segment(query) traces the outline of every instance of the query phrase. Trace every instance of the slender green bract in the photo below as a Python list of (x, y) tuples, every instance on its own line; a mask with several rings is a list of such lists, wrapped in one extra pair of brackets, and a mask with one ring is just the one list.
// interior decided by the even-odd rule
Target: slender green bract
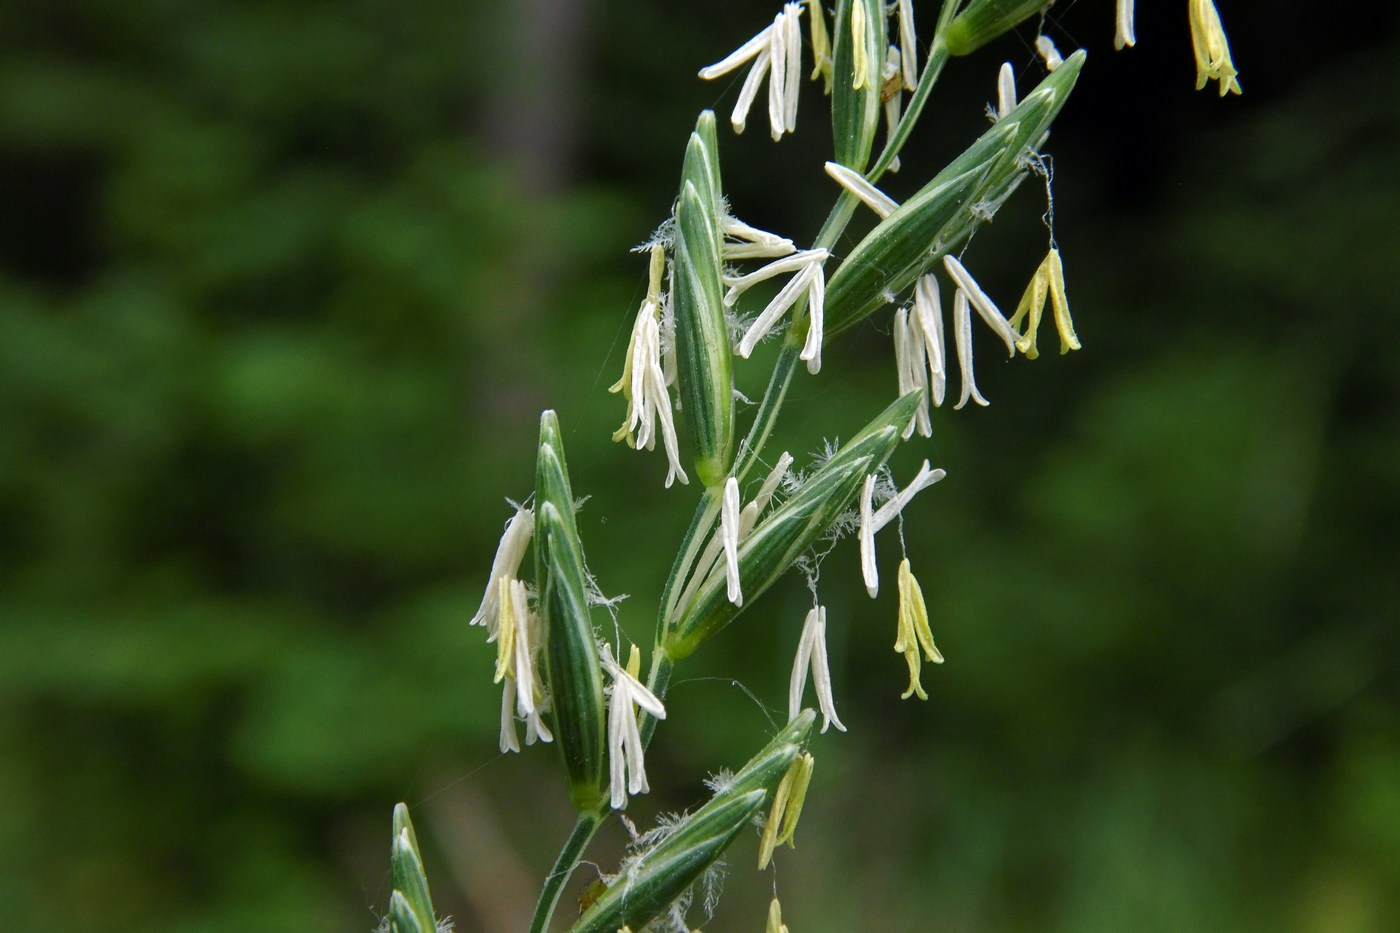
[(728, 787), (731, 792), (746, 792), (760, 787), (770, 789), (775, 788), (787, 771), (796, 755), (805, 750), (816, 718), (814, 711), (805, 708), (794, 718), (759, 752), (750, 759), (730, 781)]
[(673, 289), (679, 392), (695, 449), (696, 473), (707, 487), (722, 484), (733, 462), (734, 436), (731, 352), (725, 323), (721, 277), (721, 254), (723, 209), (713, 113), (703, 112), (687, 147), (675, 217), (673, 264)]
[(393, 840), (391, 848), (391, 876), (393, 885), (388, 916), (391, 933), (431, 933), (435, 928), (435, 916), (427, 881), (424, 873), (415, 833), (405, 804), (399, 802), (393, 812)]
[(954, 57), (967, 55), (1028, 19), (1044, 12), (1053, 4), (1054, 0), (973, 0), (948, 24), (945, 34), (949, 50)]
[[(864, 171), (869, 161), (881, 115), (881, 74), (886, 48), (886, 17), (883, 0), (837, 0), (833, 42), (833, 73), (837, 75), (832, 88), (832, 120), (835, 161), (857, 171)], [(853, 26), (859, 20), (862, 26), (858, 37)], [(857, 46), (857, 38), (864, 40)]]
[(602, 801), (605, 760), (602, 677), (588, 604), (583, 556), (574, 518), (574, 505), (557, 418), (553, 411), (544, 412), (541, 419), (536, 485), (537, 506), (534, 541), (539, 605), (543, 626), (546, 681), (551, 698), (557, 745), (563, 758), (571, 799), (578, 810), (595, 811)]
[(992, 151), (985, 163), (950, 178), (938, 177), (873, 229), (847, 256), (828, 283), (824, 342), (828, 342), (892, 301), (939, 258), (940, 233), (961, 213), (970, 210), (985, 182), (1000, 151)]
[(396, 890), (391, 893), (388, 914), (389, 929), (390, 933), (434, 933), (435, 927), (424, 927), (402, 892)]
[[(420, 852), (415, 830), (411, 821), (407, 806), (402, 802), (395, 805), (392, 818), (392, 830), (395, 838), (405, 834), (412, 851), (416, 854)], [(426, 889), (426, 880), (424, 884)]]
[[(939, 246), (944, 253), (961, 245), (1000, 207), (1031, 170), (1036, 153), (1044, 143), (1052, 123), (1068, 100), (1086, 60), (1086, 52), (1080, 49), (1070, 56), (1017, 104), (1015, 108), (946, 169), (945, 173), (970, 164), (974, 160), (983, 158), (994, 145), (1002, 150), (970, 210), (960, 213), (940, 235)], [(1005, 137), (996, 137), (996, 130), (1004, 124), (1009, 131)]]
[(679, 830), (634, 860), (570, 929), (570, 933), (613, 933), (624, 925), (637, 931), (657, 916), (698, 879), (769, 800), (796, 757), (805, 749), (816, 717), (812, 710), (804, 710), (718, 790), (714, 797), (686, 820)]
[(755, 790), (744, 794), (716, 797), (690, 817), (682, 829), (648, 853), (633, 871), (627, 871), (608, 888), (570, 929), (568, 933), (614, 933), (623, 926), (639, 929), (663, 911), (692, 884), (715, 861), (734, 838), (749, 824), (769, 795), (766, 790)]

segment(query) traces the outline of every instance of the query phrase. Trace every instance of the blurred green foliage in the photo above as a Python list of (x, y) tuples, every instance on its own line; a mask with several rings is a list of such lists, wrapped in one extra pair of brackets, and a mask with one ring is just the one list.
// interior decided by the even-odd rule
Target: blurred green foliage
[[(631, 593), (619, 623), (640, 640), (695, 490), (662, 492), (663, 462), (608, 443), (622, 406), (607, 394), (643, 283), (644, 262), (625, 254), (668, 209), (685, 134), (700, 106), (727, 107), (735, 91), (691, 78), (756, 28), (749, 5), (558, 4), (585, 11), (566, 96), (575, 124), (550, 177), (514, 151), (512, 102), (547, 101), (509, 39), (549, 4), (13, 1), (0, 12), (0, 907), (12, 927), (34, 930), (351, 930), (371, 928), (387, 899), (390, 806), (412, 803), (436, 897), (465, 930), (514, 930), (569, 822), (551, 751), (496, 757), (497, 697), (480, 631), (466, 630), (507, 506), (529, 491), (537, 410), (559, 408), (584, 509), (580, 529), (605, 591)], [(1109, 56), (1107, 10), (1077, 4), (1052, 24), (1062, 48), (1088, 42), (1091, 64), (1054, 137), (1058, 232), (1085, 351), (978, 373), (992, 409), (940, 414), (932, 443), (902, 452), (901, 480), (929, 455), (951, 478), (918, 502), (903, 530), (949, 663), (925, 677), (930, 703), (901, 703), (892, 592), (869, 604), (847, 545), (825, 567), (837, 700), (851, 734), (823, 739), (797, 851), (779, 856), (778, 886), (792, 930), (1391, 930), (1400, 912), (1400, 547), (1400, 345), (1392, 339), (1400, 218), (1395, 14), (1376, 8), (1365, 36), (1343, 31), (1317, 2), (1291, 16), (1244, 0), (1222, 3), (1247, 96), (1225, 103), (1192, 94), (1184, 11), (1142, 10), (1134, 55)], [(772, 731), (807, 595), (795, 583), (680, 668), (652, 757), (653, 794), (632, 815), (694, 803), (703, 771), (740, 763)], [(746, 220), (808, 237), (825, 210), (823, 118), (811, 96), (798, 142), (723, 137), (726, 184)], [(799, 375), (779, 441), (798, 452), (855, 429), (894, 392), (887, 335), (872, 325), (832, 352), (820, 378)], [(998, 54), (1025, 66), (1031, 55), (1010, 39), (951, 70), (891, 192), (904, 195), (972, 137)], [(1044, 246), (1030, 190), (969, 253), (989, 288), (1016, 295)], [(717, 929), (757, 928), (772, 887), (741, 843)]]

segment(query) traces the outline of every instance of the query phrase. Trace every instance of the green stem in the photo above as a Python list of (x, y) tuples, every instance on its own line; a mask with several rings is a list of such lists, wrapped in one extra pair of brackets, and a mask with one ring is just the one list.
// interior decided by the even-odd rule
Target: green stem
[[(658, 645), (654, 651), (651, 669), (649, 673), (647, 687), (660, 699), (664, 699), (670, 680), (674, 663), (666, 656), (662, 646)], [(643, 747), (648, 748), (658, 721), (642, 710), (639, 726)]]
[(936, 26), (935, 33), (936, 38), (941, 38), (949, 24), (959, 11), (959, 7), (963, 5), (963, 0), (944, 0)]
[(585, 849), (604, 819), (603, 812), (584, 812), (579, 815), (573, 830), (560, 852), (546, 880), (529, 929), (530, 933), (546, 933), (563, 889), (577, 865)]
[(860, 202), (855, 195), (843, 189), (842, 193), (833, 207), (817, 236), (813, 248), (832, 249), (850, 221)]
[(758, 459), (775, 423), (793, 374), (801, 347), (785, 341), (757, 413), (752, 427), (740, 446), (735, 473), (741, 480)]
[(692, 522), (685, 535), (664, 587), (660, 604), (662, 609), (658, 616), (656, 634), (656, 644), (659, 648), (664, 642), (670, 620), (675, 608), (674, 603), (691, 568), (718, 516), (722, 487), (712, 487), (706, 489), (698, 504)]

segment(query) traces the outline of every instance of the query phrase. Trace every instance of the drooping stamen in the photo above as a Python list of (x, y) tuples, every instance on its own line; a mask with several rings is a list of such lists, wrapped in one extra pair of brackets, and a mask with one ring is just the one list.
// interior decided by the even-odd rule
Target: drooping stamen
[(1007, 347), (1009, 357), (1015, 354), (1016, 333), (991, 299), (957, 258), (949, 254), (944, 257), (945, 268), (983, 319), (1003, 341)]
[(1126, 47), (1133, 47), (1136, 43), (1134, 17), (1135, 13), (1134, 0), (1117, 0), (1116, 9), (1116, 28), (1114, 44), (1116, 49), (1121, 50)]
[(825, 162), (825, 171), (844, 188), (859, 199), (883, 220), (899, 208), (899, 204), (867, 180), (863, 175), (835, 162)]

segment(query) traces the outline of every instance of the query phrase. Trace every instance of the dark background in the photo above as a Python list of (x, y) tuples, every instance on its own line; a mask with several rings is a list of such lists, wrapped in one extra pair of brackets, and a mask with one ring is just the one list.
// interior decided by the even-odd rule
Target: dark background
[[(640, 641), (696, 489), (663, 491), (664, 461), (608, 443), (623, 406), (608, 394), (644, 283), (644, 259), (627, 254), (669, 210), (685, 136), (703, 106), (727, 113), (739, 83), (693, 77), (761, 27), (777, 4), (591, 0), (230, 2), (11, 0), (0, 8), (0, 911), (15, 930), (368, 930), (386, 901), (390, 806), (411, 802), (438, 904), (467, 931), (517, 931), (571, 818), (551, 750), (496, 756), (498, 696), (482, 631), (468, 628), (510, 497), (529, 494), (538, 410), (559, 409), (591, 564), (607, 593), (630, 592), (619, 622)], [(1047, 29), (1065, 52), (1083, 44), (1090, 62), (1053, 135), (1057, 229), (1084, 352), (1007, 364), (981, 354), (978, 377), (991, 409), (937, 412), (934, 437), (898, 454), (901, 482), (926, 455), (951, 475), (910, 509), (904, 532), (948, 664), (925, 672), (930, 702), (902, 701), (893, 587), (867, 602), (849, 542), (825, 566), (837, 700), (850, 734), (824, 736), (797, 851), (780, 853), (776, 875), (754, 875), (752, 840), (739, 843), (715, 929), (757, 929), (775, 885), (794, 933), (855, 930), (1394, 930), (1400, 911), (1400, 603), (1397, 270), (1400, 265), (1400, 42), (1393, 5), (1221, 0), (1245, 96), (1195, 92), (1185, 2), (1141, 4), (1136, 51), (1112, 53), (1112, 3), (1061, 0)], [(783, 715), (788, 664), (808, 597), (794, 581), (680, 667), (634, 820), (697, 802), (704, 772), (743, 761)], [(745, 137), (721, 136), (726, 188), (743, 218), (809, 242), (828, 207), (826, 104), (806, 86), (797, 136), (772, 145), (758, 116)], [(895, 393), (887, 322), (872, 322), (829, 349), (821, 376), (797, 375), (779, 443), (798, 453), (852, 432)], [(889, 192), (906, 196), (979, 132), (999, 61), (1010, 58), (1027, 86), (1037, 75), (1026, 29), (947, 69)], [(1043, 203), (1028, 184), (966, 258), (1007, 308), (1044, 252)], [(607, 871), (623, 837), (614, 823), (594, 851)], [(740, 371), (751, 396), (762, 388), (761, 363)]]

